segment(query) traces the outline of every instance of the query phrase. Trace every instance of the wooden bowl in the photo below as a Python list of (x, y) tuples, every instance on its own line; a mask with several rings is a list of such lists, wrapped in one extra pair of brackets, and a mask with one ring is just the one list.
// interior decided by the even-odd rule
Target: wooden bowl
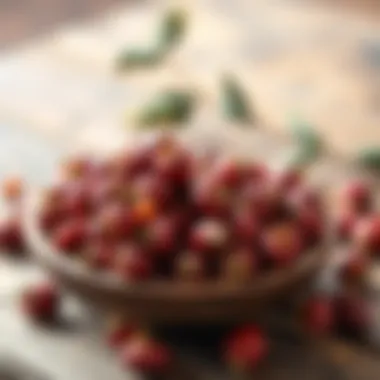
[(103, 310), (121, 313), (134, 320), (143, 321), (147, 323), (174, 323), (231, 322), (247, 320), (254, 316), (270, 302), (279, 298), (284, 297), (297, 289), (302, 289), (311, 281), (318, 270), (324, 263), (325, 250), (322, 246), (303, 255), (292, 267), (272, 271), (258, 276), (252, 283), (242, 284), (231, 284), (220, 281), (199, 283), (176, 283), (164, 280), (152, 280), (144, 283), (128, 284), (108, 273), (96, 272), (86, 267), (83, 263), (67, 256), (49, 243), (37, 224), (39, 211), (40, 197), (35, 193), (28, 200), (24, 219), (27, 241), (33, 255), (62, 286), (69, 289), (87, 303)]

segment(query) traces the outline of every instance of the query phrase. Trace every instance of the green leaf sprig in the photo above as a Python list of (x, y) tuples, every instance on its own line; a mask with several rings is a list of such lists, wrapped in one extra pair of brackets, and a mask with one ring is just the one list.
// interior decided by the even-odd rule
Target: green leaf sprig
[(228, 120), (238, 122), (247, 122), (252, 121), (253, 114), (246, 94), (235, 78), (230, 75), (228, 75), (222, 78), (221, 87), (221, 105), (224, 115)]
[(124, 49), (116, 58), (116, 69), (119, 71), (129, 70), (139, 68), (147, 68), (155, 66), (161, 63), (166, 57), (178, 44), (182, 39), (186, 31), (187, 19), (186, 13), (182, 10), (178, 9), (170, 9), (164, 16), (158, 31), (155, 41), (147, 47), (137, 47)]
[(297, 143), (297, 147), (293, 152), (289, 162), (289, 166), (301, 169), (307, 167), (313, 163), (320, 155), (322, 150), (323, 145), (321, 139), (319, 135), (312, 126), (307, 123), (299, 121), (295, 121), (292, 127), (292, 134), (295, 139)]
[(361, 166), (372, 171), (380, 172), (380, 145), (378, 146), (374, 146), (366, 148), (360, 151), (356, 158), (357, 163)]
[(142, 127), (163, 126), (177, 126), (188, 121), (191, 116), (195, 103), (195, 95), (189, 91), (181, 90), (167, 90), (152, 98), (147, 104), (138, 111), (136, 121), (138, 125)]

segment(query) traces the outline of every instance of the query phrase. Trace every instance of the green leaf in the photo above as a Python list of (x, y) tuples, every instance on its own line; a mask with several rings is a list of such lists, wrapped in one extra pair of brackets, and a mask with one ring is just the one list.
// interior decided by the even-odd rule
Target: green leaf
[(359, 153), (357, 157), (357, 162), (362, 166), (366, 168), (371, 170), (380, 171), (380, 146), (376, 147), (375, 146), (373, 147), (369, 147), (364, 149), (360, 152)]
[(172, 125), (187, 122), (191, 115), (194, 107), (195, 100), (193, 94), (189, 92), (177, 90), (169, 90), (157, 95), (140, 110), (137, 115), (137, 124), (141, 126)]
[(136, 48), (132, 48), (122, 52), (117, 58), (116, 63), (116, 67), (118, 70), (133, 69), (153, 66), (157, 64), (162, 60), (163, 56), (159, 50), (151, 48), (151, 49), (146, 48), (144, 49)]
[(179, 9), (172, 9), (165, 14), (158, 32), (158, 45), (160, 50), (166, 52), (171, 49), (178, 44), (183, 37), (185, 33), (187, 24), (187, 15), (183, 10)]
[(322, 148), (322, 142), (320, 137), (314, 129), (308, 124), (304, 122), (296, 121), (292, 127), (292, 132), (293, 136), (296, 140), (298, 145), (291, 160), (291, 164), (294, 167), (303, 167), (307, 166), (311, 164), (320, 156)]
[(227, 119), (232, 121), (245, 122), (251, 121), (252, 117), (252, 112), (246, 95), (244, 91), (240, 86), (236, 80), (231, 76), (227, 76), (222, 79), (221, 88), (222, 93), (221, 98), (221, 104), (223, 112)]

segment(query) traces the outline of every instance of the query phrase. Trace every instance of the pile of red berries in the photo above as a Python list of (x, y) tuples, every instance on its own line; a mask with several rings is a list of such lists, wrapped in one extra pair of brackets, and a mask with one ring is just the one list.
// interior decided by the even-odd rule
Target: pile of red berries
[(127, 151), (103, 161), (81, 158), (74, 159), (64, 165), (62, 182), (47, 190), (43, 202), (40, 215), (41, 226), (52, 242), (64, 254), (83, 259), (91, 268), (111, 271), (128, 281), (137, 281), (155, 277), (173, 277), (190, 280), (221, 277), (235, 281), (252, 279), (258, 272), (291, 265), (306, 251), (321, 240), (323, 232), (323, 204), (318, 194), (304, 184), (302, 173), (295, 171), (271, 172), (267, 167), (254, 163), (241, 162), (220, 156), (204, 158), (188, 150), (177, 140), (165, 135), (148, 144)]

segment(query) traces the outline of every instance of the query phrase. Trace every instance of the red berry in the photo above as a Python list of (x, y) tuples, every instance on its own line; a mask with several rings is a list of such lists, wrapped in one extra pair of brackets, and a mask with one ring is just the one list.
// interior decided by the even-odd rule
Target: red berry
[(228, 232), (224, 225), (220, 222), (216, 220), (210, 219), (205, 219), (198, 222), (192, 229), (190, 233), (190, 248), (197, 252), (210, 253), (214, 252), (223, 248), (228, 240)]
[(226, 257), (223, 268), (223, 273), (225, 278), (229, 281), (239, 282), (243, 282), (248, 281), (253, 279), (257, 271), (257, 259), (255, 255), (251, 250), (242, 248), (232, 252)]
[(24, 241), (22, 227), (20, 219), (17, 217), (11, 217), (11, 218), (1, 221), (0, 226), (0, 244), (1, 248), (14, 252), (17, 251), (21, 251), (24, 247)]
[(126, 322), (120, 318), (112, 318), (107, 325), (106, 338), (108, 343), (111, 348), (119, 348), (129, 340), (136, 332), (136, 327), (133, 325)]
[(3, 197), (7, 200), (9, 201), (18, 200), (21, 198), (23, 191), (23, 182), (20, 177), (14, 176), (6, 178), (3, 182), (2, 187)]
[(355, 335), (360, 335), (366, 331), (370, 327), (371, 318), (370, 309), (368, 304), (362, 297), (355, 294), (347, 294), (339, 297), (336, 301), (337, 317), (338, 315), (339, 326), (344, 332)]
[(193, 252), (185, 252), (181, 254), (176, 258), (175, 267), (175, 273), (180, 279), (193, 281), (195, 280), (199, 280), (205, 277), (206, 273), (206, 269), (205, 264), (201, 257)]
[(150, 251), (156, 255), (164, 255), (173, 254), (176, 246), (177, 240), (177, 226), (174, 224), (175, 220), (164, 216), (165, 217), (160, 217), (153, 221), (147, 228), (145, 236), (146, 241)]
[(53, 231), (52, 238), (53, 243), (60, 249), (65, 253), (72, 253), (80, 249), (85, 241), (86, 235), (86, 222), (82, 219), (74, 219), (72, 220), (65, 221)]
[(343, 189), (343, 193), (342, 195), (345, 208), (346, 208), (354, 212), (364, 212), (369, 210), (371, 206), (372, 202), (372, 197), (370, 189), (368, 184), (362, 181), (357, 180), (350, 183)]
[(335, 326), (336, 320), (336, 315), (333, 301), (329, 297), (323, 296), (316, 296), (308, 300), (304, 306), (304, 318), (307, 329), (313, 334), (317, 335), (322, 334), (330, 333)]
[(263, 233), (263, 239), (262, 244), (272, 263), (276, 266), (285, 266), (290, 264), (296, 260), (300, 254), (303, 247), (303, 243), (299, 229), (294, 223), (284, 223), (269, 227)]
[(90, 235), (102, 239), (109, 240), (127, 238), (133, 232), (134, 224), (132, 214), (128, 207), (118, 203), (114, 202), (103, 205), (94, 219), (90, 229)]
[(344, 240), (352, 238), (358, 219), (356, 215), (350, 211), (346, 211), (343, 213), (338, 217), (336, 229), (339, 237)]
[(298, 225), (300, 229), (304, 240), (306, 245), (309, 246), (313, 245), (319, 242), (322, 238), (324, 234), (324, 229), (325, 223), (323, 217), (317, 212), (310, 209), (306, 209), (300, 211), (297, 217), (298, 219)]
[(248, 212), (246, 211), (238, 212), (234, 217), (232, 222), (233, 234), (235, 239), (240, 243), (244, 242), (247, 243), (251, 243), (255, 242), (259, 234), (259, 224), (256, 217), (253, 216), (252, 213)]
[(150, 277), (153, 273), (153, 269), (152, 264), (150, 260), (145, 253), (133, 244), (126, 244), (121, 247), (118, 250), (114, 265), (115, 271), (117, 273), (124, 279), (127, 281), (132, 281), (132, 282), (144, 280)]
[(195, 185), (192, 195), (192, 200), (194, 204), (197, 209), (201, 214), (210, 216), (215, 217), (223, 216), (228, 213), (230, 200), (231, 198), (230, 193), (227, 188), (221, 186), (217, 186), (210, 178), (199, 180)]
[(43, 322), (48, 321), (52, 321), (56, 316), (59, 303), (59, 295), (57, 289), (54, 284), (48, 283), (43, 283), (31, 286), (24, 291), (22, 295), (21, 301), (21, 305), (23, 310), (27, 316), (36, 321)]
[(268, 354), (269, 348), (269, 344), (267, 339), (263, 332), (256, 325), (248, 325), (235, 329), (226, 340), (224, 356), (227, 363), (235, 369), (245, 372), (251, 372), (265, 359)]
[(354, 238), (356, 244), (364, 250), (368, 250), (374, 253), (380, 252), (380, 215), (374, 215), (365, 218), (359, 221), (355, 227)]
[(226, 187), (230, 189), (235, 188), (241, 183), (244, 178), (244, 166), (235, 161), (226, 159), (222, 159), (214, 165), (213, 172), (212, 174), (216, 183), (222, 187)]
[(92, 268), (98, 270), (103, 270), (111, 268), (113, 264), (115, 256), (115, 251), (114, 247), (109, 245), (105, 243), (95, 241), (86, 248), (84, 252), (84, 257), (87, 264)]
[(121, 350), (121, 360), (123, 365), (136, 371), (148, 374), (162, 374), (168, 371), (173, 361), (172, 354), (168, 348), (161, 344), (155, 341), (145, 337), (136, 336), (127, 341), (123, 346)]
[(349, 256), (347, 260), (343, 265), (341, 269), (341, 274), (344, 280), (350, 282), (355, 282), (361, 280), (364, 276), (370, 264), (369, 260), (369, 256), (364, 252), (354, 251)]
[(288, 197), (288, 202), (296, 212), (302, 213), (307, 211), (312, 212), (319, 214), (323, 211), (323, 201), (320, 194), (314, 189), (307, 187), (303, 186), (299, 186), (292, 190)]
[(297, 170), (285, 170), (278, 173), (276, 173), (273, 179), (276, 188), (280, 191), (284, 191), (286, 192), (294, 190), (300, 185), (301, 185), (303, 178), (303, 174), (301, 171)]
[(61, 196), (61, 201), (65, 210), (69, 216), (74, 217), (82, 217), (86, 215), (90, 209), (91, 205), (89, 188), (88, 188), (86, 183), (82, 182), (75, 182), (73, 183), (69, 183), (65, 186), (63, 186)]

